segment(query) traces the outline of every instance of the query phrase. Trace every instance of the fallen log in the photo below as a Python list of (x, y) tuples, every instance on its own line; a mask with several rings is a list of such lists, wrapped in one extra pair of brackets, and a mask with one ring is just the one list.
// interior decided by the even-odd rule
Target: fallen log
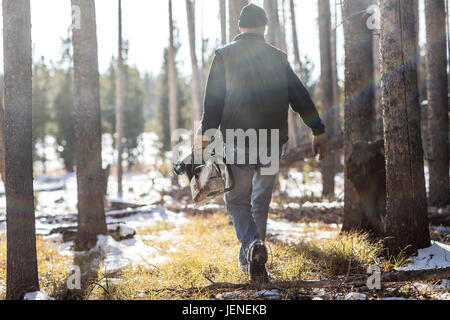
[[(192, 287), (184, 289), (164, 289), (167, 291), (172, 291), (182, 293), (187, 293), (203, 291), (238, 290), (257, 290), (288, 289), (336, 288), (344, 285), (365, 286), (369, 275), (358, 275), (356, 276), (348, 277), (347, 279), (325, 280), (304, 280), (292, 281), (272, 282), (264, 284), (244, 283), (239, 284), (222, 282), (218, 283), (213, 283), (209, 285), (201, 287)], [(450, 267), (443, 267), (441, 268), (389, 272), (381, 274), (381, 284), (400, 282), (408, 282), (421, 281), (440, 280), (445, 279), (450, 277)]]
[(428, 210), (429, 219), (431, 224), (433, 225), (450, 226), (450, 207), (441, 208), (433, 207), (429, 207)]
[[(311, 143), (305, 143), (295, 148), (289, 149), (286, 153), (284, 157), (282, 157), (280, 164), (281, 167), (286, 167), (291, 166), (295, 163), (301, 161), (305, 159), (313, 158), (313, 154), (312, 147)], [(331, 151), (338, 150), (343, 148), (343, 134), (339, 134), (334, 137), (330, 139), (329, 143)]]

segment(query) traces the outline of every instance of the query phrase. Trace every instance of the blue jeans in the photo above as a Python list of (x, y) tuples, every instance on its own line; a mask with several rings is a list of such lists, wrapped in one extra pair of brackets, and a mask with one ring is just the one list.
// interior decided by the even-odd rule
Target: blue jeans
[(227, 210), (230, 214), (236, 233), (237, 237), (241, 244), (239, 255), (239, 262), (241, 266), (248, 264), (246, 255), (249, 245), (255, 240), (264, 240), (266, 236), (268, 213), (272, 195), (278, 174), (268, 175), (262, 175), (260, 169), (257, 165), (245, 164), (229, 165), (234, 181), (234, 189), (225, 194), (225, 201)]

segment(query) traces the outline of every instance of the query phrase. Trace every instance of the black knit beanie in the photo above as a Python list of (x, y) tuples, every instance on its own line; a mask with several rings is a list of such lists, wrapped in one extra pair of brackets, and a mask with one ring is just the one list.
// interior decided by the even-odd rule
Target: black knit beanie
[(256, 5), (252, 4), (249, 4), (243, 8), (240, 14), (239, 27), (244, 28), (256, 28), (263, 27), (267, 25), (267, 18), (266, 13), (264, 9)]

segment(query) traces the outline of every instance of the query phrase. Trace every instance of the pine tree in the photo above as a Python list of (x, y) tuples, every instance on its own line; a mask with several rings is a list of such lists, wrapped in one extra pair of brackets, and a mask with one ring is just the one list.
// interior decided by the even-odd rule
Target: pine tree
[(72, 0), (72, 4), (80, 8), (82, 22), (80, 29), (73, 29), (74, 65), (75, 111), (76, 162), (78, 201), (78, 229), (76, 243), (77, 250), (85, 250), (96, 245), (98, 235), (107, 234), (103, 198), (102, 174), (100, 96), (96, 26), (95, 2), (91, 0)]
[[(325, 116), (324, 121), (325, 126), (330, 129), (334, 126), (332, 112), (333, 114), (333, 82), (331, 60), (332, 60), (331, 45), (331, 13), (329, 0), (319, 0), (319, 25), (320, 43), (321, 65), (321, 78), (320, 82), (321, 92), (321, 109)], [(335, 172), (335, 158), (333, 152), (320, 163), (321, 168), (323, 191), (323, 197), (333, 197), (335, 186), (334, 180)]]
[(427, 84), (428, 106), (428, 119), (429, 147), (428, 152), (429, 178), (429, 190), (428, 201), (431, 206), (445, 206), (449, 201), (449, 155), (448, 132), (449, 128), (448, 123), (449, 119), (448, 115), (447, 66), (446, 19), (445, 0), (425, 0), (427, 46)]
[(6, 223), (7, 235), (7, 282), (6, 295), (7, 299), (21, 299), (25, 293), (39, 290), (36, 248), (34, 201), (33, 189), (32, 134), (32, 64), (31, 31), (30, 0), (3, 0), (4, 69), (5, 87), (5, 165), (6, 177), (5, 182), (7, 219)]
[[(374, 92), (373, 81), (374, 77), (372, 33), (366, 26), (367, 17), (357, 13), (367, 9), (371, 0), (358, 1), (360, 0), (349, 0), (344, 2), (343, 11), (344, 27), (345, 49), (345, 88), (344, 125), (344, 150), (346, 167), (354, 145), (358, 142), (370, 142), (372, 139), (372, 118), (374, 98)], [(359, 204), (358, 195), (355, 188), (352, 183), (348, 178), (347, 168), (345, 172), (344, 219), (342, 230), (345, 231), (364, 229), (366, 224)]]
[(382, 89), (386, 167), (386, 194), (387, 198), (386, 217), (386, 244), (389, 249), (389, 253), (395, 255), (401, 252), (408, 254), (415, 254), (418, 249), (430, 246), (424, 173), (423, 154), (420, 127), (420, 118), (417, 81), (417, 62), (415, 58), (416, 44), (416, 36), (414, 5), (413, 1), (393, 0), (381, 0), (381, 59)]

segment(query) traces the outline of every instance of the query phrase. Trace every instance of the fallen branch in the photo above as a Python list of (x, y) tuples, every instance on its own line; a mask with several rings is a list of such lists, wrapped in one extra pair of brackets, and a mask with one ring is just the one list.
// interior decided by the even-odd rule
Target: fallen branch
[[(294, 281), (272, 282), (265, 284), (244, 283), (239, 284), (223, 282), (219, 283), (213, 283), (209, 285), (201, 287), (192, 287), (184, 289), (177, 289), (169, 288), (160, 290), (182, 293), (188, 293), (205, 291), (238, 290), (255, 290), (290, 289), (335, 288), (343, 285), (361, 286), (366, 284), (368, 277), (366, 274), (349, 277), (344, 282), (342, 279), (332, 280), (302, 280)], [(442, 267), (442, 268), (414, 270), (389, 272), (381, 274), (381, 283), (403, 282), (424, 281), (445, 279), (450, 277), (450, 267)]]
[[(304, 161), (304, 159), (313, 158), (312, 146), (311, 143), (305, 143), (297, 147), (289, 150), (288, 150), (285, 157), (281, 159), (280, 167), (288, 167), (299, 161)], [(337, 136), (330, 139), (329, 143), (331, 151), (338, 150), (343, 148), (343, 134), (338, 134)]]

